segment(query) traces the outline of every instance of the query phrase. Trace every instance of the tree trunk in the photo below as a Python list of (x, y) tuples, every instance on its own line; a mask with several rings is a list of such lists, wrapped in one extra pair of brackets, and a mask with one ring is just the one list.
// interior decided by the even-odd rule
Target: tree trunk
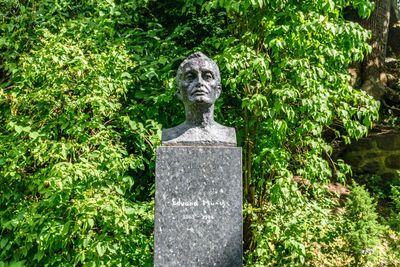
[(369, 19), (360, 21), (361, 25), (372, 32), (372, 38), (370, 42), (372, 49), (371, 53), (365, 58), (362, 68), (362, 76), (363, 84), (362, 89), (377, 99), (382, 99), (385, 93), (386, 83), (387, 79), (384, 70), (384, 66), (387, 49), (390, 15), (391, 0), (374, 0), (375, 8)]
[(397, 0), (392, 0), (390, 18), (388, 43), (390, 55), (392, 57), (400, 57), (400, 4), (397, 3)]

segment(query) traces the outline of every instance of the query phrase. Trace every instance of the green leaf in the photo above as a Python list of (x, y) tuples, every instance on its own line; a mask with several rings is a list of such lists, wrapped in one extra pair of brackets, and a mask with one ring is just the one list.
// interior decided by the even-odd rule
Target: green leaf
[(30, 138), (35, 139), (38, 137), (39, 137), (39, 133), (35, 131), (34, 132), (30, 132), (29, 135)]
[(96, 250), (99, 256), (102, 257), (105, 253), (106, 249), (105, 251), (105, 247), (103, 247), (101, 243), (97, 243), (96, 248)]

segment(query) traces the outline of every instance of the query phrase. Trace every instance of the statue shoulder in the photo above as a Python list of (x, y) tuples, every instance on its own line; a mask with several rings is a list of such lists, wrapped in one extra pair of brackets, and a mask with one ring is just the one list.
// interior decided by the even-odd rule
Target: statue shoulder
[(215, 145), (232, 146), (236, 146), (236, 133), (234, 128), (224, 126), (220, 124), (216, 123), (212, 127), (206, 128), (198, 127), (194, 127), (184, 123), (172, 128), (163, 129), (162, 134), (162, 144), (165, 145), (209, 145), (207, 146)]
[(235, 128), (222, 125), (218, 123), (217, 126), (218, 127), (220, 131), (222, 131), (226, 133), (232, 134), (236, 134), (236, 132)]
[(229, 132), (230, 135), (236, 136), (236, 132), (235, 128), (231, 127), (226, 127), (228, 132)]
[(164, 142), (172, 140), (180, 136), (186, 129), (187, 131), (187, 126), (183, 123), (179, 125), (171, 128), (166, 128), (162, 130), (162, 142)]
[(228, 144), (236, 146), (237, 145), (236, 138), (236, 132), (235, 128), (231, 127), (223, 126), (225, 125), (218, 124), (218, 130), (221, 134), (223, 138)]

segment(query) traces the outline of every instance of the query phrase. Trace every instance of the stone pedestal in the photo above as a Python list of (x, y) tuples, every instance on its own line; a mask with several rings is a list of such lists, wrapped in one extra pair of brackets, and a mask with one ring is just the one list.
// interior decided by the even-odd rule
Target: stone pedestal
[(182, 266), (193, 267), (197, 266), (236, 267), (242, 266), (242, 167), (241, 148), (233, 147), (185, 147), (165, 146), (157, 148), (156, 173), (155, 218), (155, 247), (154, 266), (159, 267)]

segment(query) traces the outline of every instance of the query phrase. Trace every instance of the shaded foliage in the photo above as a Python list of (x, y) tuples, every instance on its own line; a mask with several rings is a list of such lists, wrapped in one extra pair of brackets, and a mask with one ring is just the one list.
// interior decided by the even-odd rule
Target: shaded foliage
[(26, 1), (8, 0), (0, 3), (0, 54), (2, 78), (0, 86), (0, 234), (0, 263), (18, 262), (28, 265), (116, 265), (151, 266), (153, 245), (154, 150), (160, 143), (161, 128), (175, 126), (183, 120), (182, 106), (175, 97), (175, 71), (182, 60), (193, 51), (203, 51), (218, 62), (223, 80), (223, 94), (216, 107), (217, 121), (237, 129), (239, 142), (244, 149), (244, 187), (246, 223), (246, 263), (250, 266), (301, 266), (307, 262), (315, 266), (332, 263), (342, 256), (344, 266), (355, 257), (345, 249), (359, 247), (345, 228), (348, 222), (342, 214), (331, 213), (342, 204), (326, 190), (326, 184), (334, 179), (343, 182), (350, 168), (341, 161), (335, 162), (331, 159), (332, 144), (325, 138), (328, 132), (334, 139), (349, 140), (366, 135), (377, 115), (378, 104), (365, 94), (351, 87), (348, 82), (347, 66), (354, 61), (361, 60), (369, 48), (366, 42), (369, 34), (358, 25), (344, 20), (342, 16), (344, 8), (351, 5), (364, 17), (371, 12), (371, 4), (365, 0), (343, 1), (288, 1), (247, 1), (155, 1), (143, 0), (121, 1)]

